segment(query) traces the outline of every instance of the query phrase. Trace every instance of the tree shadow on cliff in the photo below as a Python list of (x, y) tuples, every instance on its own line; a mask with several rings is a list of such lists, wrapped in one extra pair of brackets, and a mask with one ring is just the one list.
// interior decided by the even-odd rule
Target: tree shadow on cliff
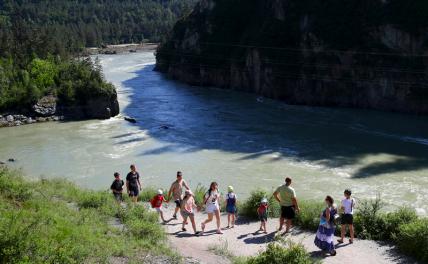
[[(163, 146), (143, 151), (142, 156), (175, 152), (180, 153), (188, 153), (206, 150), (217, 150), (241, 154), (237, 160), (249, 160), (265, 157), (267, 162), (283, 162), (284, 160), (296, 162), (309, 162), (314, 165), (319, 165), (329, 168), (337, 168), (356, 165), (357, 170), (352, 176), (357, 178), (373, 176), (400, 171), (414, 171), (428, 168), (428, 118), (424, 117), (374, 111), (298, 106), (292, 106), (266, 99), (260, 99), (255, 95), (211, 88), (200, 88), (190, 86), (166, 79), (162, 74), (153, 71), (153, 66), (147, 66), (135, 73), (137, 77), (123, 82), (124, 86), (131, 90), (131, 103), (123, 110), (124, 114), (134, 117), (139, 121), (135, 125), (144, 130), (152, 137), (162, 142)], [(127, 141), (125, 132), (123, 142)], [(370, 156), (371, 162), (365, 161)]]

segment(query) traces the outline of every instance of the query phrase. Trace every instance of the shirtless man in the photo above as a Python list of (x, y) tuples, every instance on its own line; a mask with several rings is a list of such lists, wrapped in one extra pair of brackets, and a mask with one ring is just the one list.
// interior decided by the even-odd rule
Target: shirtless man
[(168, 198), (168, 203), (172, 194), (176, 207), (173, 216), (174, 219), (177, 219), (177, 214), (181, 207), (182, 200), (183, 186), (186, 190), (190, 190), (190, 189), (185, 181), (183, 180), (181, 171), (177, 171), (177, 177), (176, 181), (173, 182), (171, 186), (167, 196)]

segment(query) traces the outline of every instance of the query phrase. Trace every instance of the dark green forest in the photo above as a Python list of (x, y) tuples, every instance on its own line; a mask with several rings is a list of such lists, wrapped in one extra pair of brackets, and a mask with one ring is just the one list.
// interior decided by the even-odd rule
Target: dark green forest
[(68, 103), (87, 98), (88, 94), (110, 93), (114, 88), (103, 80), (101, 69), (88, 60), (77, 60), (75, 56), (86, 47), (99, 46), (105, 44), (114, 44), (147, 41), (158, 42), (165, 38), (177, 19), (190, 11), (196, 0), (76, 0), (68, 1), (46, 0), (1, 0), (0, 5), (0, 112), (26, 109), (44, 94), (56, 94), (63, 103)]

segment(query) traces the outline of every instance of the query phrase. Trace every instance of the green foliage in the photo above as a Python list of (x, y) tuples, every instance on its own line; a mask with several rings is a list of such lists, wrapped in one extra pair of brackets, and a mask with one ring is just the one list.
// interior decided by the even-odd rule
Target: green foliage
[(200, 207), (204, 206), (204, 197), (207, 190), (201, 185), (199, 183), (193, 192), (196, 205)]
[(263, 198), (268, 198), (268, 202), (269, 206), (268, 213), (269, 217), (279, 217), (281, 212), (279, 203), (276, 201), (272, 194), (268, 194), (265, 190), (259, 189), (258, 190), (252, 191), (250, 194), (249, 198), (243, 202), (239, 209), (239, 213), (245, 216), (251, 218), (256, 219), (258, 218), (257, 209), (259, 206), (262, 199)]
[(399, 225), (398, 230), (398, 235), (394, 236), (394, 240), (397, 244), (399, 249), (404, 253), (415, 257), (420, 260), (424, 262), (428, 262), (428, 219), (420, 219), (407, 223)]
[[(22, 179), (18, 172), (2, 168), (0, 172), (0, 263), (107, 263), (111, 257), (118, 256), (125, 257), (131, 261), (140, 262), (139, 256), (144, 256), (146, 251), (151, 250), (151, 255), (156, 253), (171, 255), (164, 243), (165, 235), (161, 226), (157, 225), (157, 215), (149, 212), (142, 206), (132, 207), (129, 203), (128, 209), (120, 206), (114, 201), (110, 193), (84, 190), (64, 180), (42, 180), (30, 183)], [(120, 216), (120, 221), (124, 224), (123, 228), (113, 226), (109, 223), (115, 216)], [(32, 194), (23, 199), (13, 193), (20, 193), (24, 187)]]
[(267, 263), (274, 264), (280, 264), (284, 263), (295, 264), (310, 264), (315, 263), (308, 253), (305, 249), (303, 245), (294, 243), (288, 240), (285, 245), (275, 242), (268, 244), (266, 251), (263, 252), (257, 256), (249, 258), (245, 263), (250, 264), (263, 264)]
[[(152, 187), (144, 187), (140, 193), (138, 199), (139, 201), (148, 202), (157, 194), (157, 189), (156, 189)], [(165, 192), (164, 194), (166, 195)]]
[(320, 220), (320, 215), (325, 207), (324, 203), (315, 201), (304, 201), (300, 200), (299, 202), (299, 206), (301, 210), (298, 214), (296, 214), (295, 224), (305, 229), (312, 230), (312, 231), (317, 230)]

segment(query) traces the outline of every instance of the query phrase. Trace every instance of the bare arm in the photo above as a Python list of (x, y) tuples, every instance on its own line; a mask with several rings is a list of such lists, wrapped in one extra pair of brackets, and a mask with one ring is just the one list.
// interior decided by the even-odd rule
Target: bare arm
[(171, 198), (171, 194), (173, 190), (173, 186), (171, 186), (168, 192), (167, 199), (168, 203), (170, 199)]
[(279, 192), (277, 191), (276, 190), (273, 194), (274, 198), (280, 203), (281, 201), (279, 197)]
[(300, 209), (298, 205), (298, 202), (296, 197), (295, 197), (293, 198), (292, 199), (293, 205), (295, 208), (295, 209), (297, 212), (301, 210)]
[(330, 210), (328, 207), (326, 210), (326, 218), (327, 222), (330, 221)]
[(126, 180), (126, 187), (128, 194), (129, 192), (129, 182), (130, 181)]
[(142, 186), (140, 182), (139, 177), (137, 180), (140, 190), (142, 189)]
[(183, 186), (184, 186), (186, 190), (190, 190), (190, 189), (186, 182), (183, 180)]

